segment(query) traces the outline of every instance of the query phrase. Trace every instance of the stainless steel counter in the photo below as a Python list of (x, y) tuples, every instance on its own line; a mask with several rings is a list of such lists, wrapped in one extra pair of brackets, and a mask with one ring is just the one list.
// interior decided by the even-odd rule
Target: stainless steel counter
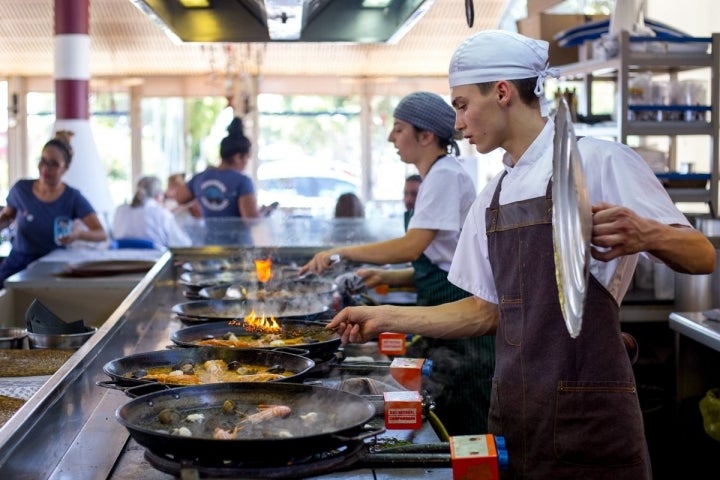
[(675, 393), (674, 430), (664, 433), (672, 439), (673, 449), (667, 453), (673, 458), (683, 458), (682, 474), (672, 478), (699, 478), (709, 471), (717, 467), (717, 460), (720, 453), (720, 444), (706, 434), (698, 403), (705, 395), (708, 390), (720, 387), (720, 371), (717, 367), (720, 363), (720, 322), (706, 319), (701, 312), (672, 312), (669, 319), (669, 324), (674, 333), (675, 349)]
[[(130, 399), (122, 392), (99, 387), (96, 382), (109, 380), (101, 368), (110, 360), (133, 353), (164, 349), (169, 343), (170, 333), (183, 326), (171, 313), (171, 306), (184, 300), (182, 289), (175, 281), (177, 274), (173, 258), (207, 257), (209, 251), (218, 254), (218, 250), (189, 249), (165, 253), (100, 327), (97, 333), (66, 362), (26, 403), (0, 430), (0, 478), (29, 479), (47, 478), (52, 479), (165, 479), (173, 477), (153, 469), (143, 458), (143, 451), (114, 417), (115, 410)], [(317, 478), (405, 478), (446, 479), (451, 477), (450, 468), (384, 468), (346, 472), (321, 476)], [(436, 439), (432, 431), (425, 430), (425, 440)], [(94, 302), (93, 297), (87, 297), (83, 301)]]
[(164, 253), (158, 250), (132, 249), (112, 250), (78, 249), (58, 249), (30, 264), (26, 269), (11, 276), (5, 282), (6, 299), (2, 303), (3, 326), (25, 327), (24, 313), (33, 301), (37, 299), (66, 322), (83, 318), (88, 325), (99, 326), (105, 321), (143, 278), (143, 274), (138, 273), (81, 278), (75, 277), (69, 278), (61, 275), (70, 264), (78, 264), (83, 262), (106, 261), (139, 260), (156, 262)]
[(669, 318), (670, 328), (716, 351), (720, 352), (720, 321), (715, 320), (711, 320), (705, 317), (702, 312), (672, 312)]
[(720, 322), (705, 318), (702, 312), (672, 312), (669, 321), (670, 328), (675, 332), (676, 392), (676, 404), (679, 405), (688, 400), (704, 394), (707, 389), (720, 386), (720, 372), (716, 367), (720, 361)]

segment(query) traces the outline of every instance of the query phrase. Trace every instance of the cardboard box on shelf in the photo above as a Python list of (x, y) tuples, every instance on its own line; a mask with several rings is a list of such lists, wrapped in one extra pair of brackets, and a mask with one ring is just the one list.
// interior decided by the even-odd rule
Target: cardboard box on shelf
[(528, 16), (530, 16), (543, 12), (548, 9), (557, 5), (563, 3), (563, 0), (527, 0), (527, 12)]
[(606, 19), (608, 16), (598, 15), (539, 13), (517, 21), (517, 28), (519, 33), (533, 38), (545, 40), (550, 43), (549, 50), (549, 62), (551, 66), (558, 66), (577, 62), (581, 60), (578, 47), (559, 47), (553, 37), (555, 34), (572, 27), (592, 21)]

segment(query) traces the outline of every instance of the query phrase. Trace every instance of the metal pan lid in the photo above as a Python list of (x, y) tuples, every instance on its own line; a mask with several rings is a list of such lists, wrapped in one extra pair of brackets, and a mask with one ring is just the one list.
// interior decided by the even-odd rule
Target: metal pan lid
[(565, 322), (571, 337), (576, 338), (580, 333), (588, 281), (590, 253), (590, 241), (592, 229), (592, 211), (572, 121), (566, 102), (562, 98), (555, 119), (555, 128), (553, 166), (553, 183), (552, 187), (553, 203), (552, 222), (557, 284), (560, 304)]

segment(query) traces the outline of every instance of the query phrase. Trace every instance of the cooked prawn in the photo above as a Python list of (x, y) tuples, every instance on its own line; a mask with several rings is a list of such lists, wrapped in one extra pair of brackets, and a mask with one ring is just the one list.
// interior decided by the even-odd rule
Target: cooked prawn
[(226, 430), (219, 427), (216, 427), (213, 434), (213, 439), (232, 439), (236, 438), (239, 430), (239, 426), (237, 426), (232, 430)]
[(231, 430), (226, 430), (218, 427), (214, 430), (213, 437), (215, 439), (235, 439), (243, 426), (248, 424), (253, 425), (275, 418), (285, 418), (293, 411), (290, 407), (283, 405), (260, 405), (258, 408), (262, 411), (248, 416), (242, 420)]
[(248, 423), (254, 425), (261, 422), (275, 418), (286, 418), (292, 411), (290, 407), (283, 405), (261, 405), (258, 407), (261, 411), (260, 412), (250, 415), (242, 420), (239, 425), (247, 424)]

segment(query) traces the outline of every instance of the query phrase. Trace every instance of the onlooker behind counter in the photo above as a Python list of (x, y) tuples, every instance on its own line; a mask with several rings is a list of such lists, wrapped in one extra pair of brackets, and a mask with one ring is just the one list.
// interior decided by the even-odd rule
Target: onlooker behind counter
[(243, 173), (250, 159), (251, 141), (244, 135), (242, 119), (235, 117), (228, 127), (228, 135), (221, 141), (220, 150), (221, 164), (217, 167), (210, 167), (192, 177), (187, 184), (179, 185), (176, 191), (176, 200), (181, 206), (197, 198), (205, 223), (205, 244), (215, 244), (252, 245), (252, 239), (248, 225), (236, 219), (257, 219), (260, 215), (257, 203), (255, 188), (250, 177)]
[(178, 223), (175, 217), (162, 203), (164, 195), (160, 179), (155, 176), (144, 176), (138, 180), (135, 193), (131, 203), (118, 206), (114, 214), (112, 234), (115, 240), (132, 239), (148, 240), (153, 243), (154, 247), (160, 249), (167, 247), (184, 247), (192, 245), (190, 238)]
[(403, 199), (405, 207), (404, 218), (404, 227), (406, 231), (411, 217), (412, 217), (419, 189), (422, 182), (422, 178), (418, 173), (407, 177), (404, 184)]
[(373, 236), (369, 230), (365, 222), (365, 211), (364, 206), (361, 200), (355, 193), (349, 192), (340, 195), (336, 202), (334, 219), (332, 222), (331, 235), (326, 241), (330, 244), (335, 246), (340, 244), (363, 243), (374, 240)]
[[(22, 179), (15, 183), (8, 194), (7, 204), (0, 213), (0, 230), (7, 228), (11, 223), (15, 222), (14, 234), (10, 253), (0, 266), (0, 286), (4, 285), (4, 281), (10, 276), (25, 269), (30, 263), (58, 248), (63, 248), (78, 240), (93, 242), (101, 242), (107, 240), (107, 235), (93, 207), (80, 191), (64, 183), (61, 178), (69, 169), (73, 155), (73, 151), (70, 140), (74, 133), (67, 131), (58, 131), (55, 136), (44, 145), (38, 165), (39, 179)], [(71, 228), (74, 220), (80, 220), (85, 228)]]

